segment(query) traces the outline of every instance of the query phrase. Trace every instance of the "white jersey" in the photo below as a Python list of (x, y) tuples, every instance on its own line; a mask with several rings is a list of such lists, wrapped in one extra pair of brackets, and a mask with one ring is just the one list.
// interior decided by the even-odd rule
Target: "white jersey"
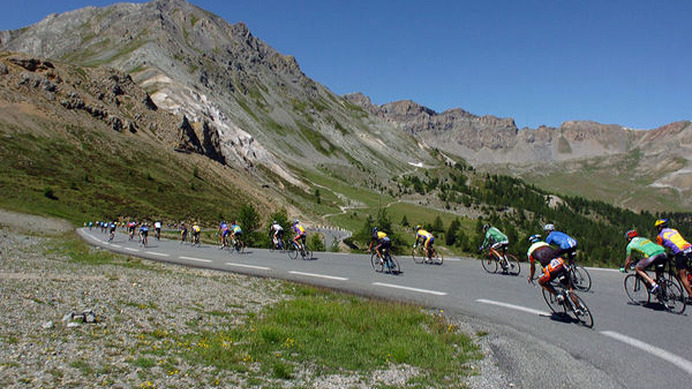
[(154, 226), (156, 229), (160, 229), (161, 227), (161, 223), (159, 222), (155, 222)]

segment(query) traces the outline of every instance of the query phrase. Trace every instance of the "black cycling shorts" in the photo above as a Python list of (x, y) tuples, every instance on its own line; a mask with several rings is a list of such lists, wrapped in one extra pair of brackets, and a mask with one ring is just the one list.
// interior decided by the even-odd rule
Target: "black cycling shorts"
[(675, 255), (675, 265), (678, 270), (680, 270), (685, 269), (690, 270), (692, 266), (692, 252), (686, 254), (683, 252), (681, 252)]

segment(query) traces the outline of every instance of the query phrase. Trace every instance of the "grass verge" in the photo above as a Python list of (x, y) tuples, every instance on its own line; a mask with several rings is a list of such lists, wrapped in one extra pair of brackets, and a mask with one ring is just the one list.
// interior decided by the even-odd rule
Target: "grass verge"
[(442, 313), (425, 314), (421, 308), (412, 305), (361, 298), (306, 286), (288, 284), (288, 291), (294, 298), (266, 308), (243, 326), (220, 332), (203, 332), (187, 335), (167, 344), (186, 345), (180, 351), (188, 360), (225, 370), (251, 373), (258, 370), (276, 379), (289, 380), (299, 375), (303, 377), (305, 367), (317, 374), (340, 374), (368, 375), (377, 370), (386, 370), (403, 364), (418, 372), (407, 380), (405, 387), (462, 387), (463, 378), (469, 374), (468, 363), (481, 357), (479, 350), (470, 337), (460, 332), (457, 326), (449, 323)]

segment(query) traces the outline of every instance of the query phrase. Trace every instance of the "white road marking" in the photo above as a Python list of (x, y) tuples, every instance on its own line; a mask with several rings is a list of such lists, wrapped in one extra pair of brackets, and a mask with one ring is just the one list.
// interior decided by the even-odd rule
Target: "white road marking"
[(227, 262), (226, 265), (228, 266), (237, 267), (254, 269), (259, 270), (267, 270), (265, 271), (272, 270), (268, 267), (266, 267), (251, 265), (249, 265), (234, 263)]
[(640, 349), (667, 361), (680, 368), (692, 376), (692, 362), (667, 351), (657, 347), (619, 333), (612, 331), (602, 331), (599, 333)]
[(603, 268), (590, 267), (586, 267), (584, 268), (590, 271), (592, 270), (595, 271), (614, 272), (620, 272), (620, 270), (619, 269)]
[(392, 288), (405, 290), (423, 293), (436, 295), (440, 296), (444, 296), (448, 294), (447, 293), (438, 291), (423, 289), (416, 288), (391, 284), (376, 282), (373, 285)]
[(181, 259), (193, 261), (207, 263), (211, 263), (212, 261), (212, 260), (196, 258), (192, 257), (180, 256), (179, 259)]
[(125, 247), (124, 248), (124, 249), (130, 251), (134, 252), (138, 252), (141, 250)]
[(342, 281), (346, 281), (349, 279), (348, 278), (333, 276), (319, 274), (311, 273), (307, 273), (295, 271), (289, 271), (290, 274), (293, 274), (307, 276), (312, 277), (329, 279)]
[(111, 244), (112, 247), (121, 248), (122, 246), (114, 244)]
[(168, 254), (155, 252), (147, 251), (144, 253), (157, 256), (165, 257), (169, 257), (170, 255)]
[(481, 299), (477, 299), (476, 302), (494, 305), (503, 307), (524, 312), (535, 314), (541, 316), (551, 316), (551, 314), (545, 311), (542, 311), (522, 306), (501, 302), (491, 300)]

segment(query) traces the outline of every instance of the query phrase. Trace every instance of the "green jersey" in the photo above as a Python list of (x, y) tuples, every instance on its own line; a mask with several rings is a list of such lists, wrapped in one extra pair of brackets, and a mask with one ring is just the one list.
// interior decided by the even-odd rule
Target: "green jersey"
[(632, 254), (632, 252), (644, 258), (649, 258), (649, 257), (663, 253), (665, 253), (665, 248), (655, 243), (648, 239), (641, 237), (634, 237), (626, 247), (626, 253), (629, 258)]
[(487, 231), (482, 245), (483, 249), (489, 245), (496, 243), (503, 243), (508, 242), (508, 237), (504, 234), (498, 229), (494, 227), (490, 227)]

